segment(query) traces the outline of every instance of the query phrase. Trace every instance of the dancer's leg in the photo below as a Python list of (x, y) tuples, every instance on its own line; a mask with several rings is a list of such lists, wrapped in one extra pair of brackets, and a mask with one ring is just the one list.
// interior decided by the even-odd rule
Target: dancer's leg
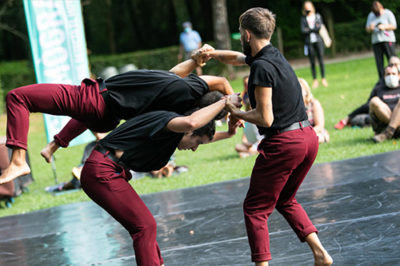
[(136, 260), (138, 265), (163, 265), (163, 260), (161, 257), (160, 250), (156, 240), (156, 221), (147, 207), (126, 179), (126, 171), (117, 165), (102, 154), (94, 150), (86, 162), (81, 174), (81, 184), (83, 189), (89, 196), (94, 201), (103, 208), (121, 224), (130, 234), (133, 240), (133, 245), (135, 252)]
[(68, 115), (85, 120), (94, 119), (99, 112), (96, 108), (98, 108), (98, 103), (97, 98), (102, 99), (97, 90), (91, 93), (83, 93), (86, 87), (81, 90), (81, 86), (57, 84), (36, 84), (18, 88), (13, 90), (8, 93), (6, 98), (7, 110), (7, 140), (6, 144), (13, 149), (13, 153), (9, 167), (4, 171), (0, 177), (0, 184), (10, 181), (19, 176), (21, 172), (28, 173), (31, 171), (25, 161), (25, 153), (18, 150), (27, 150), (27, 138), (29, 127), (29, 118), (30, 112), (42, 112), (57, 115)]
[(312, 251), (314, 256), (314, 265), (317, 266), (328, 266), (332, 264), (333, 262), (332, 258), (325, 249), (322, 245), (316, 233), (310, 233), (305, 239)]
[(83, 123), (75, 119), (71, 119), (58, 134), (54, 136), (54, 140), (49, 143), (43, 148), (41, 152), (41, 156), (49, 163), (51, 162), (52, 155), (57, 151), (59, 147), (68, 147), (70, 141), (78, 136), (84, 132), (87, 128), (87, 126)]

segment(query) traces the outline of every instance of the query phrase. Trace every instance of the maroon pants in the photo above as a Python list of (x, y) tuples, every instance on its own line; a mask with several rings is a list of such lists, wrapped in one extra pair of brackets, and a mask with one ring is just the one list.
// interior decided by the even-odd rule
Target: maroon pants
[(243, 208), (247, 233), (252, 255), (252, 262), (258, 262), (271, 260), (271, 255), (269, 245), (269, 235), (267, 223), (268, 218), (275, 208), (282, 214), (302, 242), (306, 236), (313, 232), (317, 232), (317, 230), (311, 222), (302, 206), (296, 201), (295, 196), (298, 189), (312, 165), (317, 154), (318, 148), (318, 139), (314, 131), (311, 127), (306, 127), (301, 129), (290, 131), (275, 135), (262, 141), (259, 146), (259, 150), (260, 154), (257, 158), (252, 172), (249, 189), (245, 199)]
[(79, 121), (81, 126), (83, 125), (92, 130), (102, 132), (106, 132), (115, 128), (118, 123), (107, 109), (104, 100), (99, 91), (97, 82), (89, 79), (84, 79), (80, 86), (59, 84), (37, 84), (20, 87), (9, 92), (6, 97), (7, 111), (7, 145), (27, 149), (27, 136), (29, 128), (29, 116), (30, 112), (41, 112), (56, 115), (65, 115), (70, 116)]
[(128, 182), (131, 177), (130, 173), (98, 151), (94, 150), (86, 161), (81, 174), (81, 185), (83, 189), (89, 197), (104, 209), (122, 225), (128, 231), (132, 238), (136, 259), (138, 265), (161, 265), (163, 262), (158, 244), (156, 240), (157, 226), (154, 217), (139, 196)]

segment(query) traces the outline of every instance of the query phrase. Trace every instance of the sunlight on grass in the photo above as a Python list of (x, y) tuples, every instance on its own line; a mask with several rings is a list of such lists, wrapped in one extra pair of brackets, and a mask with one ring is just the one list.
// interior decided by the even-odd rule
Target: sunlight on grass
[[(331, 136), (331, 142), (320, 146), (316, 163), (327, 162), (397, 150), (399, 146), (398, 142), (394, 140), (379, 144), (374, 144), (370, 139), (373, 135), (371, 128), (349, 128), (339, 131), (333, 129), (334, 124), (344, 117), (355, 108), (366, 101), (370, 92), (377, 80), (377, 72), (372, 58), (333, 64), (326, 66), (326, 74), (329, 84), (328, 88), (321, 87), (312, 91), (315, 97), (320, 100), (325, 110), (326, 126)], [(232, 138), (218, 143), (203, 145), (194, 153), (190, 151), (177, 151), (176, 156), (176, 164), (189, 166), (189, 172), (163, 179), (157, 179), (145, 178), (131, 182), (138, 193), (149, 193), (201, 185), (250, 176), (255, 157), (239, 159), (234, 150), (234, 145), (240, 142), (242, 133), (240, 129), (238, 134)], [(42, 115), (32, 113), (31, 118), (29, 138), (29, 153), (35, 182), (29, 186), (29, 192), (17, 198), (11, 209), (0, 208), (0, 216), (12, 215), (74, 202), (87, 201), (88, 198), (82, 191), (56, 196), (44, 192), (45, 187), (55, 184), (51, 166), (40, 157), (39, 152), (46, 143)], [(57, 176), (59, 181), (68, 181), (71, 177), (71, 168), (79, 164), (84, 146), (81, 145), (58, 151), (56, 157)], [(304, 68), (296, 71), (299, 77), (305, 78), (308, 82), (312, 82), (309, 68)], [(240, 77), (231, 83), (237, 93), (242, 89), (242, 81)], [(6, 120), (4, 114), (0, 119), (0, 134), (5, 136)], [(217, 130), (226, 130), (225, 125)]]

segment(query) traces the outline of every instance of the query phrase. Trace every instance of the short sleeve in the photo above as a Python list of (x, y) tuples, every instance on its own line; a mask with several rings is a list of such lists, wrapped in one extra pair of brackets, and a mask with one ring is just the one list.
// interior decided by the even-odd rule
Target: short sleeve
[(261, 62), (260, 60), (256, 60), (251, 66), (252, 79), (252, 83), (254, 86), (269, 87), (273, 87), (273, 67), (267, 62)]
[(139, 115), (128, 120), (119, 127), (115, 129), (104, 138), (100, 141), (104, 146), (112, 148), (117, 149), (125, 150), (126, 147), (129, 147), (130, 143), (136, 141), (140, 139), (146, 139), (154, 137), (156, 134), (165, 128), (170, 120), (181, 115), (173, 112), (163, 111), (154, 111)]
[(181, 44), (183, 44), (184, 40), (183, 39), (183, 34), (181, 33), (179, 37), (180, 43)]
[(388, 15), (388, 19), (389, 23), (395, 27), (397, 27), (397, 24), (394, 14), (392, 13), (393, 12), (387, 9)]
[(201, 97), (208, 92), (209, 92), (209, 87), (208, 85), (203, 79), (196, 75), (192, 73), (190, 75), (182, 79), (190, 86), (192, 96), (197, 99)]
[(149, 137), (154, 138), (157, 134), (158, 133), (166, 128), (167, 124), (174, 118), (183, 116), (173, 112), (163, 111), (154, 111), (156, 112), (151, 112), (151, 120), (153, 120), (154, 121), (149, 132)]

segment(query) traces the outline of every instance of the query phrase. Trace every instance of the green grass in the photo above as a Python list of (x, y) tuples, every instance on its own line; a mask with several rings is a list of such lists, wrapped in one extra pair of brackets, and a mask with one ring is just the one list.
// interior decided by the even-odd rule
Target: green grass
[[(368, 155), (396, 150), (400, 147), (397, 141), (390, 141), (380, 144), (374, 144), (369, 140), (373, 135), (371, 128), (357, 129), (349, 128), (339, 131), (333, 129), (334, 124), (344, 117), (356, 107), (365, 102), (377, 79), (375, 63), (371, 58), (327, 65), (326, 70), (329, 87), (314, 89), (313, 94), (322, 104), (325, 110), (326, 126), (331, 136), (331, 142), (320, 146), (316, 163), (326, 162)], [(139, 194), (156, 192), (200, 185), (245, 177), (250, 175), (255, 157), (239, 159), (234, 150), (234, 145), (240, 142), (242, 131), (233, 138), (209, 145), (203, 145), (194, 153), (190, 151), (180, 151), (176, 153), (176, 163), (189, 166), (189, 172), (166, 179), (157, 179), (145, 178), (130, 182)], [(90, 200), (82, 191), (56, 196), (44, 192), (45, 187), (54, 184), (51, 166), (40, 157), (39, 152), (45, 144), (45, 136), (41, 114), (32, 114), (29, 138), (29, 151), (33, 174), (35, 182), (28, 187), (30, 191), (17, 198), (11, 209), (0, 208), (0, 216), (4, 216), (23, 213), (64, 204)], [(59, 181), (67, 181), (71, 178), (70, 169), (79, 164), (84, 146), (82, 145), (58, 151), (56, 155), (57, 172)], [(309, 68), (296, 70), (299, 77), (303, 77), (310, 83), (311, 77)], [(237, 79), (231, 83), (238, 93), (242, 88), (242, 79)], [(5, 118), (3, 115), (0, 119), (0, 135), (5, 135)]]

